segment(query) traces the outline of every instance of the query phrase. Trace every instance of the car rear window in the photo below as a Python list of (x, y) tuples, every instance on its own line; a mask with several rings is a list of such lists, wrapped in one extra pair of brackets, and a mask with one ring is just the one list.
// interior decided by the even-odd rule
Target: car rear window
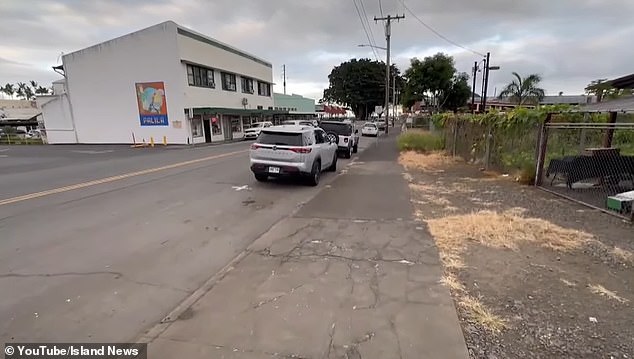
[(350, 124), (340, 123), (342, 124), (336, 123), (322, 123), (320, 127), (325, 131), (328, 133), (329, 132), (334, 132), (338, 135), (349, 136), (352, 134), (352, 127)]
[(372, 123), (367, 123), (369, 124), (365, 124), (364, 127), (372, 128), (376, 128), (376, 125)]
[(258, 138), (257, 142), (263, 144), (275, 145), (282, 146), (303, 146), (302, 135), (301, 133), (275, 132), (263, 131)]

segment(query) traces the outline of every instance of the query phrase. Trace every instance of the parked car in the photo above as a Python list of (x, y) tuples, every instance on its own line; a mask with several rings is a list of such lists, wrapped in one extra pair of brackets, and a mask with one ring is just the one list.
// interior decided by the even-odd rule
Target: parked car
[(38, 129), (33, 129), (35, 130), (29, 130), (26, 135), (27, 138), (37, 139), (41, 139), (42, 137), (42, 131)]
[(254, 139), (258, 137), (260, 133), (263, 128), (267, 128), (271, 126), (273, 126), (272, 122), (266, 121), (264, 122), (260, 122), (252, 123), (251, 127), (247, 129), (244, 130), (244, 136), (243, 136), (245, 140), (250, 139)]
[(373, 123), (366, 123), (362, 128), (361, 132), (362, 136), (378, 136), (379, 132), (379, 130), (377, 124)]
[(289, 125), (308, 126), (315, 126), (313, 122), (308, 120), (287, 120), (282, 122), (282, 125)]
[(320, 126), (334, 141), (335, 139), (338, 146), (338, 153), (342, 154), (346, 158), (350, 158), (353, 153), (357, 153), (359, 140), (358, 130), (355, 130), (353, 125), (349, 122), (331, 121), (322, 121)]
[(386, 124), (384, 119), (378, 119), (373, 122), (378, 126), (379, 131), (385, 131), (386, 127)]
[(324, 130), (310, 126), (283, 125), (263, 128), (255, 143), (251, 144), (250, 155), (250, 167), (257, 181), (267, 181), (269, 177), (306, 177), (311, 185), (315, 186), (319, 183), (321, 171), (336, 171), (337, 161), (337, 146), (333, 139), (327, 136)]

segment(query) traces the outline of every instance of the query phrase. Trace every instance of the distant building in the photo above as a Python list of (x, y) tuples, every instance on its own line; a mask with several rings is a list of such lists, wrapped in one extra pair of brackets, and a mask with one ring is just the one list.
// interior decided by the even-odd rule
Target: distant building
[(316, 104), (315, 107), (315, 111), (317, 115), (320, 119), (331, 118), (343, 118), (349, 116), (349, 111), (347, 108), (335, 105), (323, 104)]
[[(596, 96), (588, 95), (553, 95), (551, 96), (545, 96), (538, 104), (542, 106), (553, 105), (564, 105), (577, 106), (584, 105), (596, 102)], [(509, 98), (487, 97), (487, 105), (486, 103), (487, 110), (503, 110), (512, 109), (518, 107), (518, 104), (511, 102)], [(475, 99), (475, 106), (476, 112), (480, 112), (481, 99), (480, 95), (476, 94)], [(521, 106), (527, 108), (535, 108), (536, 104), (526, 103)], [(469, 99), (468, 104), (471, 105), (471, 99)]]
[(62, 65), (54, 68), (65, 77), (53, 83), (54, 95), (39, 98), (49, 143), (128, 143), (154, 140), (160, 143), (164, 136), (169, 143), (184, 144), (223, 141), (242, 137), (244, 128), (248, 128), (252, 122), (273, 119), (274, 115), (285, 111), (274, 111), (272, 91), (272, 63), (179, 25), (170, 20), (133, 33), (62, 56)]
[(288, 95), (279, 93), (273, 93), (274, 110), (286, 112), (289, 114), (280, 116), (289, 119), (312, 119), (316, 117), (315, 104), (315, 100), (313, 99), (307, 98), (297, 94)]
[(36, 128), (38, 125), (38, 116), (42, 114), (35, 101), (25, 100), (18, 100), (0, 99), (0, 127), (7, 126), (16, 127), (20, 126), (29, 129)]

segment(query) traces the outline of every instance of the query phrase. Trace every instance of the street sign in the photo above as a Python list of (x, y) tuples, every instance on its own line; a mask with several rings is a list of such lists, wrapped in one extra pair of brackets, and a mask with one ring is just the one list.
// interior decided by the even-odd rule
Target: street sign
[(382, 114), (383, 112), (383, 106), (375, 106), (374, 112), (378, 115), (378, 114)]

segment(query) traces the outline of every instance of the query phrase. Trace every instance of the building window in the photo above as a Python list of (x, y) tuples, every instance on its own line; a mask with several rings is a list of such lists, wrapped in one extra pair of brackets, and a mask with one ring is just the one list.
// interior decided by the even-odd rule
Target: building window
[(242, 92), (244, 93), (253, 94), (254, 92), (254, 80), (250, 78), (246, 77), (241, 77)]
[(197, 117), (193, 117), (191, 120), (192, 132), (192, 136), (195, 137), (202, 137), (203, 135), (203, 127), (201, 118), (198, 115)]
[(212, 136), (213, 135), (215, 136), (222, 135), (222, 129), (221, 127), (219, 118), (216, 116), (211, 118)]
[(221, 73), (222, 79), (222, 89), (228, 91), (236, 91), (236, 74), (224, 73), (225, 72)]
[(258, 81), (258, 95), (262, 96), (266, 96), (270, 97), (271, 95), (270, 88), (270, 84), (265, 82)]
[(201, 67), (192, 65), (187, 65), (187, 70), (188, 84), (191, 86), (204, 87), (211, 88), (215, 88), (214, 71), (211, 69)]

